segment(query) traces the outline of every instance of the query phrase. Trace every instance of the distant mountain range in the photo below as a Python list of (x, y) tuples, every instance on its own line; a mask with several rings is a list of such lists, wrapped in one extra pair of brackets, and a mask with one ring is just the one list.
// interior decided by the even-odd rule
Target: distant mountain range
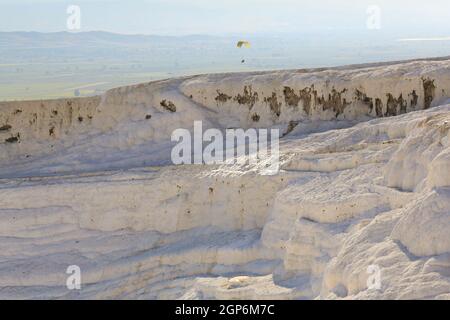
[(220, 39), (220, 37), (205, 35), (194, 35), (177, 37), (173, 36), (145, 35), (129, 35), (119, 34), (101, 31), (81, 32), (57, 32), (51, 33), (29, 32), (20, 31), (18, 32), (0, 32), (0, 46), (15, 47), (32, 47), (59, 46), (69, 46), (90, 45), (95, 44), (96, 46), (100, 45), (107, 46), (125, 45), (144, 46), (150, 43), (161, 42), (173, 42), (186, 41), (205, 40)]

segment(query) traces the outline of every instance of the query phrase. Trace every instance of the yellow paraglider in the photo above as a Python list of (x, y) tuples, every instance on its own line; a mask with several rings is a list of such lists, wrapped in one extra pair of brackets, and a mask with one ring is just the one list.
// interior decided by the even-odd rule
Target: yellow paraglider
[(246, 41), (241, 41), (243, 40), (237, 42), (237, 47), (240, 48), (244, 47), (246, 48), (250, 48), (251, 44), (250, 46), (250, 42)]

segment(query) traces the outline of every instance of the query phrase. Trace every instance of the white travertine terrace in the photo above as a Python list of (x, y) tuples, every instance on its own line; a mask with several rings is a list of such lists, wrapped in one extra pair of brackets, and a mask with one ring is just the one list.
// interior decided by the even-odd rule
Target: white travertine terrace
[[(450, 299), (450, 59), (431, 60), (327, 69), (204, 75), (166, 80), (114, 89), (99, 97), (66, 100), (10, 102), (0, 103), (0, 298), (39, 299), (43, 298), (84, 299), (94, 298), (187, 299)], [(195, 120), (202, 120), (205, 128), (280, 128), (285, 134), (280, 143), (281, 171), (277, 176), (261, 176), (253, 166), (199, 165), (170, 165), (171, 132), (178, 128), (191, 129)], [(77, 264), (82, 270), (82, 289), (71, 291), (66, 288), (66, 267)], [(377, 266), (380, 271), (381, 289), (367, 288), (368, 266)]]

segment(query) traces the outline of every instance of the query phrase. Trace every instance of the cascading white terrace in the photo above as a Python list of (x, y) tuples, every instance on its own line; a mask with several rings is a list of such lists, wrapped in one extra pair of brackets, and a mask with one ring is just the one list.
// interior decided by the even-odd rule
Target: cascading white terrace
[[(114, 89), (99, 97), (65, 100), (0, 103), (0, 298), (211, 298), (234, 299), (357, 298), (450, 298), (450, 163), (449, 159), (450, 115), (450, 60), (435, 60), (327, 69), (194, 76)], [(178, 128), (192, 129), (195, 121), (202, 121), (204, 128), (280, 128), (284, 136), (280, 142), (281, 172), (272, 176), (259, 175), (257, 165), (171, 165), (171, 133)], [(69, 265), (79, 265), (82, 275), (82, 290), (67, 290), (66, 271)], [(375, 266), (380, 273), (378, 290), (367, 285)]]

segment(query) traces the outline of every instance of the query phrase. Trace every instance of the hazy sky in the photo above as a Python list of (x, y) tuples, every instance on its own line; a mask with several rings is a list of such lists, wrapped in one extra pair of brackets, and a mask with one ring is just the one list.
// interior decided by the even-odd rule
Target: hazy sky
[(72, 0), (0, 0), (0, 31), (39, 31), (44, 32), (65, 31), (67, 15), (66, 10), (68, 5), (79, 5), (81, 9), (81, 31), (101, 30), (122, 33), (178, 35), (191, 34), (212, 34), (217, 35), (259, 33), (292, 33), (326, 31), (352, 34), (368, 32), (366, 22), (368, 17), (366, 11), (369, 5), (378, 5), (381, 10), (381, 29), (373, 32), (389, 34), (398, 34), (405, 37), (417, 37), (421, 36), (438, 37), (450, 36), (450, 0), (375, 0), (371, 1), (363, 0), (223, 0)]

